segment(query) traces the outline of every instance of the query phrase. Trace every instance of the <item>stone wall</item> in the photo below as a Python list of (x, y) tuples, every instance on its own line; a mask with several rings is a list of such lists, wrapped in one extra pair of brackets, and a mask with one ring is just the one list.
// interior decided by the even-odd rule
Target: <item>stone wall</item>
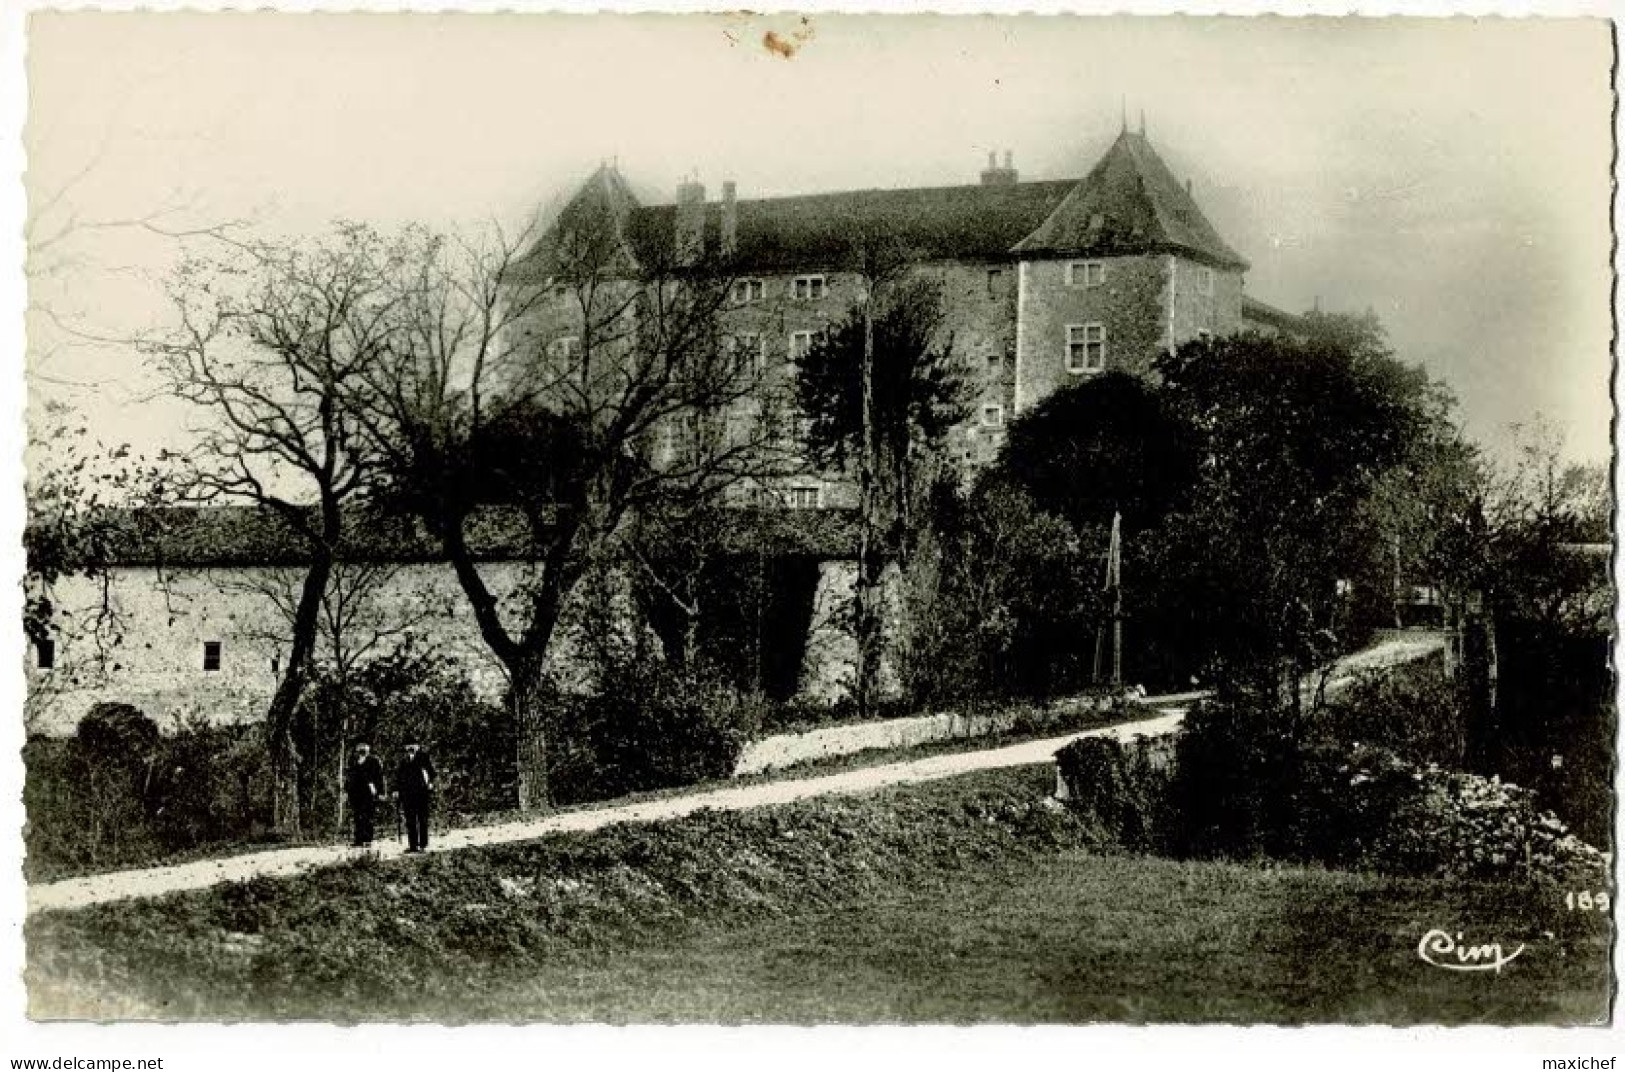
[[(1197, 339), (1203, 331), (1213, 336), (1231, 335), (1241, 330), (1242, 276), (1240, 272), (1207, 267), (1185, 258), (1170, 256), (1168, 260), (1172, 339), (1177, 344)], [(1205, 293), (1202, 284), (1205, 271), (1211, 271), (1211, 285)]]
[(1020, 262), (1019, 335), (1013, 407), (1021, 413), (1065, 385), (1085, 379), (1090, 373), (1067, 370), (1068, 326), (1098, 323), (1105, 328), (1105, 368), (1144, 375), (1166, 347), (1168, 328), (1168, 258), (1159, 254), (1096, 259), (1105, 266), (1105, 278), (1098, 286), (1068, 283), (1068, 264), (1083, 262), (1076, 258), (1026, 261)]
[[(96, 702), (132, 703), (167, 729), (193, 713), (217, 723), (253, 721), (263, 717), (288, 653), (288, 612), (302, 575), (299, 570), (262, 567), (168, 570), (119, 568), (108, 574), (105, 626), (98, 628), (104, 594), (95, 579), (67, 577), (52, 592), (57, 630), (54, 668), (42, 669), (33, 650), (24, 665), (28, 689), (24, 719), (29, 732), (68, 736)], [(467, 673), (479, 695), (500, 702), (506, 691), (506, 674), (484, 641), (451, 568), (438, 562), (393, 566), (365, 598), (347, 643), (364, 643), (387, 627), (386, 649), (411, 635), (420, 647), (450, 659)], [(853, 675), (857, 649), (850, 628), (850, 604), (856, 564), (838, 560), (822, 562), (814, 613), (797, 683), (799, 693), (828, 701), (844, 696)], [(590, 664), (577, 621), (587, 600), (604, 595), (585, 581), (567, 610), (552, 656), (552, 668), (568, 686), (587, 687)], [(483, 563), (478, 568), (498, 598), (505, 622), (516, 628), (522, 611), (515, 594), (532, 575), (532, 565), (512, 561)], [(638, 617), (623, 584), (608, 593), (623, 641), (658, 652), (658, 642)], [(205, 669), (206, 643), (219, 644), (218, 669)], [(323, 658), (333, 655), (324, 637)], [(883, 666), (883, 687), (892, 680)]]
[[(752, 743), (742, 752), (734, 771), (735, 777), (783, 768), (808, 761), (876, 749), (911, 747), (943, 740), (981, 737), (1008, 731), (1020, 721), (1031, 718), (1031, 712), (1013, 709), (976, 715), (946, 713), (822, 728), (799, 733), (775, 735)], [(1074, 718), (1082, 711), (1096, 709), (1108, 702), (1081, 699), (1063, 709)]]

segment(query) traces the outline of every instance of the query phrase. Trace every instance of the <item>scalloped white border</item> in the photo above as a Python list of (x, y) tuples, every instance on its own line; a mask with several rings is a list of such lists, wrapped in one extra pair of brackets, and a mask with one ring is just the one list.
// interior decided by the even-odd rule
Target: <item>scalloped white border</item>
[[(27, 1021), (21, 980), (23, 883), (1, 880), (0, 1069), (12, 1058), (39, 1056), (164, 1056), (166, 1070), (228, 1069), (243, 1072), (301, 1069), (525, 1069), (592, 1072), (623, 1067), (672, 1072), (731, 1068), (782, 1071), (839, 1067), (965, 1069), (1190, 1068), (1300, 1069), (1445, 1068), (1539, 1072), (1541, 1058), (1625, 1056), (1620, 1031), (1534, 1028), (1303, 1028), (1154, 1027), (785, 1029), (777, 1028), (334, 1027), (306, 1024), (272, 1027), (216, 1025), (39, 1025)], [(636, 12), (713, 12), (726, 5), (695, 0), (534, 4), (472, 0), (456, 4), (307, 0), (266, 3), (40, 3), (33, 0), (0, 0), (0, 324), (4, 324), (0, 416), (0, 551), (9, 609), (0, 612), (0, 652), (23, 652), (17, 582), (21, 576), (23, 221), (24, 20), (32, 10), (239, 10), (269, 7), (287, 11)], [(1615, 106), (1615, 219), (1620, 211), (1618, 22), (1625, 0), (1496, 0), (1466, 3), (1311, 0), (1289, 4), (1240, 0), (1117, 0), (1108, 4), (1029, 0), (1009, 5), (971, 0), (940, 0), (924, 5), (888, 0), (848, 4), (806, 0), (751, 5), (758, 12), (939, 13), (1518, 16), (1601, 16), (1616, 20)], [(21, 717), (0, 718), (0, 867), (0, 875), (19, 875), (21, 855)], [(0, 692), (7, 710), (21, 712), (23, 689), (20, 660), (0, 656)], [(1615, 367), (1612, 398), (1619, 402), (1617, 279), (1624, 259), (1615, 238)], [(1625, 491), (1616, 463), (1616, 496)]]

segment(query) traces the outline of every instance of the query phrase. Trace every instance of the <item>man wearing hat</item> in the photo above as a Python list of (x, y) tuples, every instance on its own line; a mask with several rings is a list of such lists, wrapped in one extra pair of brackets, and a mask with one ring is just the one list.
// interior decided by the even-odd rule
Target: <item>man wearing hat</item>
[(408, 836), (408, 853), (419, 853), (427, 849), (431, 794), (434, 788), (435, 768), (427, 752), (416, 741), (406, 743), (404, 754), (395, 771), (395, 785)]
[(369, 744), (361, 743), (356, 746), (353, 757), (346, 769), (345, 787), (354, 822), (354, 847), (369, 847), (374, 836), (374, 820), (376, 803), (384, 788), (384, 776), (381, 762), (371, 753)]

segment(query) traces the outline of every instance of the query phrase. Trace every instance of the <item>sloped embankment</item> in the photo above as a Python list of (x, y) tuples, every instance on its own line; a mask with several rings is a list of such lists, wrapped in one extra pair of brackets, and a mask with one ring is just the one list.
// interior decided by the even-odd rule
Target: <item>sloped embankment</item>
[(131, 1000), (159, 1018), (391, 1018), (437, 1008), (443, 1017), (476, 1004), (479, 989), (496, 989), (545, 963), (679, 934), (699, 922), (746, 921), (851, 902), (903, 886), (923, 886), (983, 865), (1008, 865), (1087, 843), (1085, 825), (1044, 797), (1053, 776), (1045, 768), (975, 775), (936, 785), (854, 798), (821, 800), (750, 812), (701, 812), (679, 820), (550, 837), (546, 840), (387, 863), (370, 860), (283, 880), (262, 879), (153, 900), (42, 914), (28, 923), (29, 979), (36, 1016), (129, 1015)]

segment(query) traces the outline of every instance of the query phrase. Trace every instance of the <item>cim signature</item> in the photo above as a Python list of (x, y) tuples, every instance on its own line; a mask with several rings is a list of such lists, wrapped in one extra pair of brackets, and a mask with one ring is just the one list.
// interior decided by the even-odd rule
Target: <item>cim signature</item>
[[(1426, 963), (1445, 970), (1470, 972), (1494, 970), (1498, 975), (1502, 968), (1524, 951), (1525, 946), (1521, 944), (1508, 955), (1499, 942), (1479, 945), (1463, 944), (1461, 932), (1450, 933), (1441, 929), (1434, 929), (1426, 932), (1417, 948), (1418, 957)], [(1453, 956), (1454, 960), (1441, 959)]]

